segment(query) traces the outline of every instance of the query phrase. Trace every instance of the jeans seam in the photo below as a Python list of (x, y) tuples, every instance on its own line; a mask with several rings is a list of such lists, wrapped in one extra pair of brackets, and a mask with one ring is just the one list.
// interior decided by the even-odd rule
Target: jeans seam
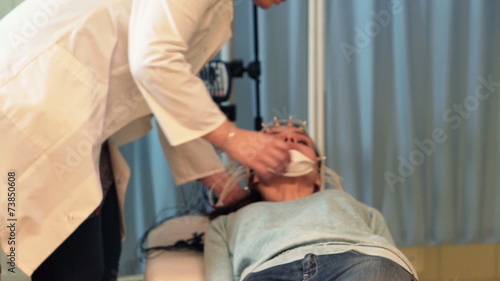
[(310, 266), (312, 263), (313, 267), (312, 268), (308, 268), (308, 270), (303, 270), (303, 281), (308, 281), (312, 279), (318, 272), (318, 264), (316, 255), (312, 254), (306, 255), (306, 259), (309, 255), (309, 257), (311, 260), (309, 263)]

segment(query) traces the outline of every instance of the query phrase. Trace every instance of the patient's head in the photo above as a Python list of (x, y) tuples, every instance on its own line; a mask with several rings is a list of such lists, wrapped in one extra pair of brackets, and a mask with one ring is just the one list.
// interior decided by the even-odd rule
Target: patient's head
[(302, 123), (298, 125), (291, 119), (284, 124), (277, 119), (273, 127), (267, 126), (263, 131), (288, 144), (290, 149), (291, 157), (291, 163), (282, 171), (276, 172), (275, 176), (267, 179), (260, 179), (251, 172), (248, 179), (248, 185), (250, 189), (256, 189), (265, 201), (288, 201), (301, 198), (312, 194), (320, 189), (320, 161), (312, 140), (308, 136)]
[(261, 179), (249, 169), (245, 174), (245, 179), (247, 183), (249, 193), (246, 197), (229, 205), (216, 208), (210, 215), (211, 219), (221, 215), (236, 211), (241, 208), (249, 204), (260, 201), (288, 201), (298, 199), (309, 195), (321, 189), (321, 180), (320, 173), (322, 162), (312, 140), (308, 135), (305, 129), (305, 122), (290, 119), (286, 120), (278, 120), (276, 117), (273, 122), (263, 126), (263, 133), (270, 134), (288, 144), (290, 149), (292, 163), (282, 171), (276, 171), (273, 177), (266, 179)]

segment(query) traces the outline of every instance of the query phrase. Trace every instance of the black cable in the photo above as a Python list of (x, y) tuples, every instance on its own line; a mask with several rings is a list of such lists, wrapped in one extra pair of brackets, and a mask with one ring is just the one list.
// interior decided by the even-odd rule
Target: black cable
[[(144, 234), (140, 237), (136, 247), (136, 252), (139, 260), (143, 262), (146, 258), (154, 258), (163, 251), (175, 251), (194, 250), (199, 252), (203, 251), (203, 238), (204, 233), (192, 233), (192, 237), (185, 240), (180, 240), (171, 245), (160, 245), (153, 247), (147, 247), (147, 240), (150, 233), (152, 231), (165, 222), (172, 219), (190, 215), (199, 215), (206, 214), (211, 210), (208, 197), (210, 193), (205, 187), (199, 184), (191, 189), (185, 188), (181, 195), (186, 197), (182, 200), (184, 203), (177, 206), (160, 210), (156, 216), (154, 224), (146, 230)], [(171, 208), (176, 208), (177, 210), (174, 215), (164, 217), (161, 214), (165, 211), (170, 211)], [(186, 194), (186, 190), (190, 190), (189, 194)], [(158, 217), (163, 217), (162, 219), (158, 219)]]
[(203, 239), (204, 233), (198, 233), (193, 233), (191, 238), (184, 240), (177, 240), (174, 244), (170, 245), (158, 246), (150, 247), (146, 248), (143, 243), (141, 246), (141, 250), (145, 258), (153, 258), (157, 255), (153, 254), (156, 252), (158, 255), (158, 251), (190, 251), (203, 252), (204, 248), (204, 243)]

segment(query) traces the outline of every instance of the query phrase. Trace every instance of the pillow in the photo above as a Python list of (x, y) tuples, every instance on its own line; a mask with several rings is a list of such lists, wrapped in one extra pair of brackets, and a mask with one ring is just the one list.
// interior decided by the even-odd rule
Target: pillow
[[(203, 253), (198, 251), (190, 250), (171, 251), (167, 250), (160, 250), (151, 254), (151, 257), (146, 259), (146, 265), (144, 281), (162, 281), (166, 280), (173, 281), (204, 281), (204, 268)], [(193, 238), (193, 233), (205, 233), (209, 226), (210, 222), (206, 216), (198, 215), (191, 215), (176, 218), (165, 221), (149, 232), (146, 245), (149, 248), (157, 246), (167, 246), (172, 245), (181, 240), (187, 240)]]

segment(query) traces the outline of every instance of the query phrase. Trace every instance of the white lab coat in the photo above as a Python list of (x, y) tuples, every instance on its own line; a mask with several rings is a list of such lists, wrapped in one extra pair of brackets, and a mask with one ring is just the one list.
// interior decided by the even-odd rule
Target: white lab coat
[[(170, 145), (166, 144), (166, 153), (178, 184), (224, 170), (211, 146), (200, 137), (221, 125), (226, 119), (195, 74), (218, 51), (231, 35), (231, 25), (234, 0), (26, 0), (0, 21), (0, 176), (3, 182), (0, 194), (0, 240), (6, 254), (15, 246), (16, 266), (29, 275), (78, 227), (101, 202), (102, 196), (98, 170), (98, 160), (101, 143), (108, 139), (122, 215), (125, 191), (129, 177), (129, 169), (117, 147), (144, 135), (150, 130), (150, 117), (154, 114)], [(6, 183), (9, 172), (15, 172), (15, 199), (14, 214), (10, 218), (7, 212), (8, 195)], [(9, 244), (11, 233), (4, 225), (8, 222), (15, 222), (15, 245)]]

